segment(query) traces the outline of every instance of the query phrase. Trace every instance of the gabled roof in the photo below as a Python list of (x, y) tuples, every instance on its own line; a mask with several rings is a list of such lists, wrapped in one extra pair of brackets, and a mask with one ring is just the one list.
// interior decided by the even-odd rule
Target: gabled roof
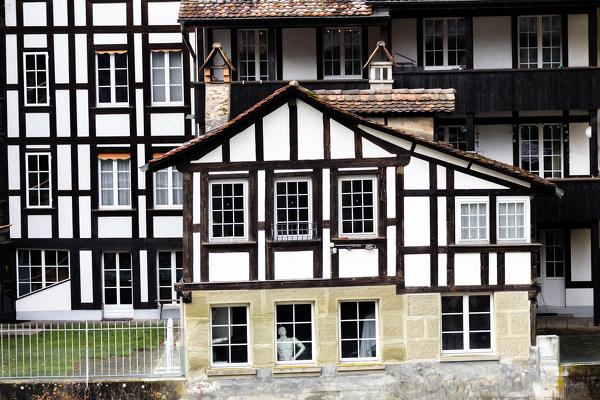
[(380, 52), (382, 52), (385, 58), (395, 66), (397, 66), (396, 62), (394, 61), (393, 57), (389, 52), (386, 47), (385, 42), (381, 41), (379, 41), (376, 46), (376, 47), (368, 59), (363, 67), (364, 70), (374, 59), (376, 55)]
[(217, 142), (221, 136), (230, 133), (234, 133), (255, 116), (259, 115), (270, 106), (284, 101), (290, 96), (295, 96), (334, 118), (344, 119), (389, 135), (410, 141), (415, 145), (420, 145), (431, 150), (458, 158), (472, 165), (490, 169), (508, 176), (513, 179), (517, 179), (540, 187), (555, 188), (555, 184), (530, 172), (480, 155), (459, 150), (450, 145), (436, 142), (417, 136), (396, 130), (385, 125), (376, 123), (332, 105), (304, 87), (299, 86), (298, 82), (294, 81), (279, 89), (246, 111), (240, 114), (225, 124), (203, 135), (193, 139), (149, 161), (142, 169), (156, 171), (175, 164), (182, 158), (192, 155), (193, 151)]
[(224, 61), (231, 70), (235, 71), (235, 67), (232, 64), (229, 59), (226, 55), (222, 48), (222, 45), (219, 43), (213, 43), (211, 52), (209, 54), (202, 65), (199, 69), (201, 71), (204, 69), (207, 64), (208, 63), (213, 59), (216, 54), (220, 54)]

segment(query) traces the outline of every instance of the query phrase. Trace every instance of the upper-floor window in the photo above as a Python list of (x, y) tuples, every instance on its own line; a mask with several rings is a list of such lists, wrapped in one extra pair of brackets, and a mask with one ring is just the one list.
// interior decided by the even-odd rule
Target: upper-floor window
[(155, 187), (154, 198), (155, 206), (160, 207), (179, 207), (182, 205), (183, 195), (183, 174), (174, 167), (173, 166), (158, 171), (154, 173), (154, 179)]
[(180, 293), (176, 292), (174, 288), (174, 283), (182, 280), (183, 271), (182, 258), (182, 251), (157, 251), (158, 273), (158, 298), (161, 300), (175, 300), (180, 297)]
[(238, 31), (238, 52), (239, 80), (245, 81), (264, 80), (269, 80), (268, 41), (268, 31), (265, 29), (242, 29)]
[(111, 51), (107, 52), (96, 52), (97, 72), (97, 99), (98, 105), (123, 105), (128, 104), (128, 63), (126, 51)]
[(557, 178), (562, 177), (563, 165), (563, 151), (562, 128), (560, 124), (540, 124), (536, 125), (521, 125), (519, 130), (520, 134), (520, 167), (545, 178)]
[(466, 65), (465, 22), (464, 18), (441, 18), (437, 19), (425, 19), (423, 23), (424, 35), (424, 58), (426, 67), (449, 67)]
[(555, 68), (560, 66), (562, 61), (561, 30), (561, 16), (555, 15), (549, 16), (519, 16), (519, 68)]
[(488, 233), (489, 217), (488, 213), (489, 207), (489, 202), (488, 198), (456, 198), (456, 213), (458, 220), (456, 227), (457, 242), (486, 242), (490, 239)]
[(498, 240), (509, 241), (528, 241), (529, 237), (529, 199), (517, 197), (511, 198), (503, 197), (499, 197), (497, 201), (497, 216)]
[(362, 76), (361, 53), (361, 28), (325, 28), (323, 31), (323, 53), (324, 77), (355, 77), (359, 78)]
[(293, 240), (310, 239), (312, 236), (310, 180), (306, 179), (291, 178), (289, 179), (280, 179), (275, 182), (275, 215), (274, 238), (281, 240)]
[(26, 163), (27, 173), (26, 177), (27, 191), (27, 206), (30, 208), (45, 207), (51, 207), (51, 157), (49, 153), (27, 153), (26, 158)]
[(377, 302), (373, 301), (361, 301), (359, 302), (341, 302), (339, 307), (340, 311), (340, 339), (341, 357), (342, 361), (347, 360), (375, 360), (378, 356), (377, 313)]
[(243, 240), (247, 238), (247, 181), (213, 181), (209, 183), (210, 205), (209, 216), (210, 220), (210, 238), (214, 240)]
[(48, 52), (29, 52), (24, 54), (25, 95), (25, 105), (49, 105), (48, 86)]
[(445, 142), (451, 145), (460, 150), (467, 151), (467, 130), (465, 126), (439, 126), (438, 129), (438, 137), (440, 141)]
[(152, 82), (152, 103), (155, 104), (183, 104), (183, 60), (182, 51), (178, 50), (153, 50), (151, 54), (152, 72), (151, 76)]
[(18, 283), (18, 296), (23, 296), (29, 293), (45, 288), (49, 286), (69, 279), (69, 252), (64, 250), (33, 250), (17, 249)]
[(119, 207), (123, 208), (131, 206), (131, 183), (130, 158), (130, 154), (99, 154), (100, 194), (100, 207)]
[(354, 176), (350, 177), (344, 177), (339, 179), (339, 206), (340, 236), (374, 236), (376, 233), (376, 218), (377, 212), (376, 201), (376, 177), (372, 176)]
[(483, 352), (491, 350), (492, 336), (492, 323), (491, 319), (492, 301), (490, 295), (464, 295), (460, 296), (442, 296), (442, 352)]
[(248, 306), (234, 306), (232, 307), (211, 307), (211, 317), (210, 321), (211, 331), (211, 341), (212, 365), (219, 366), (226, 366), (245, 365), (249, 362), (248, 345), (249, 341), (248, 332)]

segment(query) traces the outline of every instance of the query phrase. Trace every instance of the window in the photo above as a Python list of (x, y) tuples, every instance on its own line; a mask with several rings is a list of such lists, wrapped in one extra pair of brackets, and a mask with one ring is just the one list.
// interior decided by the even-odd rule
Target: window
[(564, 240), (564, 232), (561, 230), (547, 230), (542, 232), (542, 239), (545, 262), (545, 278), (564, 278), (565, 265)]
[(488, 242), (488, 208), (489, 200), (486, 198), (456, 198), (456, 214), (459, 219), (459, 223), (455, 225), (457, 230), (456, 235), (459, 242)]
[(158, 265), (158, 298), (161, 300), (175, 300), (179, 298), (181, 294), (174, 290), (174, 283), (182, 280), (183, 270), (182, 265), (182, 251), (157, 251)]
[(340, 303), (340, 334), (341, 360), (351, 360), (362, 359), (367, 360), (376, 359), (378, 353), (377, 336), (377, 303), (373, 301), (363, 301), (359, 302), (344, 302)]
[(313, 336), (312, 325), (312, 304), (282, 304), (276, 306), (276, 339), (277, 363), (297, 363), (301, 361), (308, 362), (312, 361)]
[(211, 199), (210, 204), (210, 238), (218, 240), (236, 239), (241, 240), (246, 239), (246, 220), (247, 216), (246, 205), (247, 182), (216, 181), (210, 183), (210, 195)]
[(155, 197), (154, 195), (155, 206), (160, 207), (178, 207), (182, 205), (183, 189), (183, 174), (176, 169), (176, 167), (169, 167), (154, 173), (155, 191)]
[(27, 185), (27, 204), (29, 208), (47, 207), (51, 207), (51, 188), (50, 153), (27, 153), (26, 157), (27, 177), (26, 175)]
[(130, 207), (131, 203), (130, 156), (127, 154), (99, 154), (100, 183), (100, 207)]
[(152, 102), (155, 104), (174, 103), (183, 104), (183, 72), (182, 51), (153, 50), (151, 54), (152, 70), (151, 79), (152, 77)]
[(460, 150), (467, 151), (467, 130), (465, 126), (439, 126), (438, 129), (438, 139), (451, 145)]
[(212, 365), (217, 366), (222, 365), (227, 366), (248, 364), (249, 360), (248, 353), (248, 306), (234, 306), (232, 307), (211, 307), (211, 333)]
[(366, 236), (372, 236), (376, 234), (376, 205), (375, 201), (376, 187), (376, 177), (363, 177), (357, 176), (353, 177), (340, 178), (339, 183), (339, 196), (340, 212), (339, 216), (340, 224), (340, 235)]
[(497, 211), (498, 240), (529, 241), (529, 199), (509, 198), (498, 198)]
[(128, 66), (127, 53), (124, 51), (112, 51), (110, 52), (100, 52), (96, 53), (97, 63), (97, 101), (99, 105), (121, 105), (128, 104)]
[(491, 327), (491, 295), (465, 295), (463, 296), (442, 296), (442, 352), (478, 352), (491, 351), (491, 338), (492, 334)]
[(48, 86), (48, 53), (44, 52), (37, 52), (35, 53), (25, 53), (24, 56), (25, 92), (25, 105), (49, 105)]
[[(539, 124), (537, 125), (524, 125), (520, 126), (520, 167), (545, 178), (557, 178), (562, 177), (563, 165), (563, 150), (562, 129), (560, 124)], [(538, 134), (541, 130), (542, 135)]]
[(62, 250), (29, 250), (19, 249), (17, 252), (18, 276), (18, 297), (43, 289), (52, 285), (69, 279), (69, 252)]
[(561, 39), (561, 17), (557, 15), (555, 16), (519, 16), (519, 68), (555, 68), (560, 67), (562, 58)]
[(310, 179), (282, 179), (275, 182), (275, 223), (274, 238), (281, 240), (299, 240), (312, 238), (311, 207)]
[(242, 29), (238, 31), (238, 46), (239, 68), (239, 80), (243, 81), (268, 80), (269, 76), (268, 66), (269, 62), (268, 57), (268, 31), (265, 29)]
[(466, 65), (465, 25), (465, 20), (462, 18), (450, 18), (446, 19), (424, 19), (424, 44), (425, 66), (428, 67), (461, 66)]
[(324, 77), (362, 77), (361, 52), (361, 28), (327, 28), (323, 30), (323, 51)]
[(103, 262), (104, 305), (129, 305), (133, 304), (131, 252), (106, 252), (102, 254)]

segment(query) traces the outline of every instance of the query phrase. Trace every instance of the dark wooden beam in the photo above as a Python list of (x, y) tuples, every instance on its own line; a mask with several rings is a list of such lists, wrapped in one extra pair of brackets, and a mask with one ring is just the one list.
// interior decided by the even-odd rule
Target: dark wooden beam
[[(361, 28), (361, 43), (362, 49), (361, 53), (362, 53), (361, 67), (366, 63), (370, 54), (370, 50), (368, 44), (369, 44), (368, 39), (368, 26), (364, 24)], [(362, 70), (362, 75), (363, 79), (368, 79), (369, 75), (368, 67)]]
[(562, 123), (563, 139), (563, 177), (568, 178), (570, 175), (570, 168), (569, 145), (569, 110), (563, 110), (563, 119)]
[(473, 16), (465, 16), (465, 29), (466, 63), (466, 69), (473, 69), (474, 65), (473, 42)]
[(231, 49), (230, 54), (232, 64), (236, 69), (232, 71), (231, 70), (232, 80), (236, 82), (239, 78), (238, 69), (239, 71), (238, 59), (239, 61), (238, 52), (238, 30), (234, 28), (230, 30)]
[(519, 122), (518, 111), (512, 112), (512, 139), (513, 161), (513, 166), (520, 166), (519, 141)]
[(317, 77), (318, 80), (322, 80), (324, 75), (323, 72), (323, 30), (320, 26), (315, 28), (316, 36), (316, 47)]
[(424, 57), (423, 50), (424, 46), (423, 39), (424, 34), (423, 29), (423, 18), (418, 16), (417, 21), (417, 30), (416, 34), (417, 42), (417, 66), (422, 67), (424, 66)]
[(475, 137), (474, 118), (474, 114), (472, 113), (467, 113), (466, 118), (467, 141), (467, 151), (475, 151)]
[(561, 35), (562, 59), (561, 63), (563, 67), (569, 67), (568, 46), (568, 14), (564, 12), (561, 16)]
[(512, 68), (516, 70), (519, 66), (519, 41), (518, 32), (519, 34), (518, 15), (511, 15), (511, 35), (512, 57)]
[(595, 221), (591, 228), (591, 266), (592, 270), (593, 292), (594, 325), (600, 325), (600, 272), (598, 252), (599, 250), (599, 222)]
[[(277, 49), (278, 48), (277, 37), (277, 32), (276, 28), (269, 28), (267, 32), (268, 56), (268, 72), (269, 80), (277, 80), (278, 78), (277, 70), (279, 53)], [(257, 75), (260, 75), (260, 71), (257, 71)]]
[(588, 17), (588, 32), (589, 54), (589, 66), (598, 66), (598, 31), (597, 8), (595, 7), (590, 10)]
[(282, 40), (282, 28), (278, 26), (275, 30), (276, 52), (276, 58), (277, 80), (283, 80), (283, 63)]
[(597, 124), (598, 116), (598, 112), (595, 108), (590, 111), (590, 124), (591, 130), (590, 145), (590, 174), (593, 176), (598, 176), (598, 122)]

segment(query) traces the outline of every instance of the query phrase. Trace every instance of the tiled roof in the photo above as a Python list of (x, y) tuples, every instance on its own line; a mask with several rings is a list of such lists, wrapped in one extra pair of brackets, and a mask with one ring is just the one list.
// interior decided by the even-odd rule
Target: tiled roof
[(352, 90), (317, 90), (313, 92), (332, 105), (336, 106), (353, 113), (363, 114), (416, 113), (451, 112), (455, 111), (455, 89), (372, 89), (364, 90), (354, 89)]
[(321, 17), (354, 16), (369, 16), (372, 12), (372, 7), (366, 4), (366, 0), (182, 0), (179, 13), (179, 19), (204, 19), (282, 17)]

